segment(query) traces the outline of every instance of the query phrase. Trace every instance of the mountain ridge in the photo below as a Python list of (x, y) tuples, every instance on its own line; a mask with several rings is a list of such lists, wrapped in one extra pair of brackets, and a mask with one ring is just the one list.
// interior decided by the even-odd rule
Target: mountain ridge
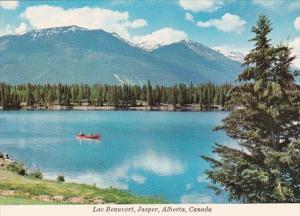
[[(121, 83), (122, 76), (127, 83), (141, 84), (149, 80), (155, 84), (172, 85), (176, 83), (189, 83), (192, 81), (196, 83), (211, 81), (216, 83), (229, 82), (240, 72), (240, 64), (230, 59), (208, 47), (202, 44), (190, 41), (182, 41), (168, 45), (158, 47), (151, 51), (147, 51), (114, 33), (109, 33), (103, 30), (90, 30), (74, 26), (67, 26), (38, 30), (34, 30), (17, 35), (0, 36), (0, 71), (1, 81), (12, 83), (26, 82), (41, 83), (56, 83), (60, 82), (67, 83), (85, 82), (90, 84), (95, 83), (105, 83), (112, 84)], [(175, 47), (181, 53), (173, 53)], [(215, 70), (223, 70), (222, 73)], [(223, 64), (229, 68), (222, 67)]]

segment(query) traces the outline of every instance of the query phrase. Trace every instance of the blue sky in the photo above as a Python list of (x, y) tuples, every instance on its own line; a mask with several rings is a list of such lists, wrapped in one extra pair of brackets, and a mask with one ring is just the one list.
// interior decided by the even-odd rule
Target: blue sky
[(91, 29), (101, 28), (110, 32), (115, 32), (124, 38), (136, 43), (152, 40), (160, 44), (166, 44), (178, 41), (184, 39), (190, 39), (202, 43), (211, 47), (221, 47), (228, 50), (245, 52), (251, 48), (251, 44), (247, 40), (252, 37), (250, 30), (257, 20), (258, 15), (263, 14), (269, 16), (272, 21), (274, 30), (271, 35), (274, 42), (288, 42), (297, 47), (300, 46), (300, 0), (163, 0), (105, 0), (91, 1), (87, 0), (81, 1), (61, 1), (0, 1), (0, 35), (20, 33), (35, 28), (44, 28), (68, 25), (76, 25)]

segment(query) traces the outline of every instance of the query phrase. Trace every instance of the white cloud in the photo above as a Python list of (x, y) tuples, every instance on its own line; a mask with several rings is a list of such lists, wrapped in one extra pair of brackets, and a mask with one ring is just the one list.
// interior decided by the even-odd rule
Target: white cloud
[(128, 12), (123, 12), (115, 11), (107, 9), (103, 9), (98, 7), (93, 8), (89, 7), (76, 8), (70, 9), (65, 9), (60, 7), (44, 5), (38, 6), (32, 6), (27, 8), (21, 16), (23, 18), (27, 20), (33, 28), (41, 29), (48, 28), (76, 25), (83, 28), (92, 29), (102, 29), (108, 32), (114, 32), (124, 38), (129, 39), (130, 37), (128, 30), (131, 28), (139, 28), (147, 25), (146, 21), (142, 19), (137, 19), (130, 22)]
[(300, 30), (300, 16), (296, 18), (294, 22), (294, 27), (298, 30)]
[(185, 32), (171, 28), (164, 28), (159, 30), (158, 30), (147, 35), (141, 36), (137, 36), (133, 37), (133, 42), (138, 43), (136, 44), (146, 43), (149, 41), (155, 42), (159, 45), (166, 45), (185, 40), (189, 37), (188, 36)]
[[(87, 183), (92, 185), (94, 184), (98, 187), (102, 188), (106, 188), (113, 187), (121, 189), (128, 189), (128, 184), (129, 180), (131, 180), (139, 184), (144, 184), (146, 180), (147, 179), (143, 176), (139, 175), (134, 175), (130, 176), (129, 173), (130, 165), (129, 163), (125, 163), (120, 166), (116, 167), (112, 167), (111, 169), (105, 170), (99, 173), (95, 172), (91, 172), (81, 173), (77, 175), (73, 173), (69, 176), (67, 172), (63, 175), (66, 177), (67, 181), (74, 182), (83, 183)], [(45, 179), (55, 179), (56, 174), (52, 173), (44, 173), (45, 177)]]
[(292, 40), (289, 44), (292, 49), (292, 54), (296, 56), (296, 58), (293, 63), (293, 65), (300, 69), (300, 37), (295, 38), (293, 41)]
[[(181, 162), (165, 154), (160, 153), (150, 150), (146, 150), (146, 151), (127, 161), (122, 161), (119, 166), (111, 167), (105, 170), (101, 170), (101, 172), (91, 171), (87, 171), (83, 173), (62, 173), (66, 178), (68, 182), (72, 182), (85, 183), (93, 185), (94, 184), (101, 188), (105, 188), (114, 187), (122, 189), (128, 189), (128, 183), (132, 181), (138, 184), (144, 184), (147, 179), (143, 176), (139, 174), (130, 174), (134, 169), (134, 173), (138, 173), (140, 170), (147, 171), (160, 176), (169, 176), (184, 173), (184, 168)], [(58, 173), (44, 172), (43, 171), (45, 179), (55, 179)]]
[(257, 5), (259, 5), (270, 8), (276, 7), (283, 3), (283, 0), (253, 0), (253, 3)]
[(15, 33), (18, 34), (22, 34), (26, 32), (27, 28), (27, 24), (23, 22), (21, 23), (20, 24), (15, 30)]
[(220, 19), (211, 19), (207, 21), (199, 21), (197, 22), (197, 26), (202, 27), (215, 27), (219, 30), (225, 32), (233, 32), (240, 33), (244, 30), (246, 22), (246, 21), (241, 19), (238, 15), (234, 15), (229, 13), (225, 13)]
[(89, 172), (74, 176), (73, 175), (70, 179), (71, 182), (94, 184), (98, 187), (103, 188), (115, 187), (121, 189), (128, 189), (128, 182), (127, 184), (128, 178), (128, 164), (113, 168), (110, 170), (105, 170), (105, 171), (101, 173)]
[(6, 25), (3, 30), (2, 28), (0, 31), (0, 36), (8, 35), (12, 35), (17, 34), (25, 33), (27, 29), (27, 27), (26, 23), (23, 22), (19, 24), (19, 26), (7, 25)]
[(6, 25), (3, 30), (2, 28), (0, 31), (0, 36), (9, 35), (10, 35), (14, 34), (15, 30), (14, 32), (14, 27), (11, 25)]
[(210, 12), (214, 11), (223, 5), (223, 1), (221, 0), (179, 0), (179, 5), (185, 10), (191, 11), (194, 12), (198, 12), (202, 11), (206, 12)]
[(227, 52), (225, 53), (236, 52), (243, 54), (243, 55), (247, 55), (251, 49), (249, 46), (249, 48), (243, 47), (239, 47), (235, 45), (223, 44), (225, 45), (223, 45), (212, 47), (211, 48), (215, 50)]
[(157, 175), (162, 176), (167, 176), (176, 175), (180, 174), (184, 172), (184, 167), (182, 163), (180, 161), (173, 159), (166, 155), (154, 152), (154, 151), (149, 150), (144, 153), (145, 154), (138, 156), (133, 162), (133, 167), (147, 171), (149, 171)]
[[(98, 187), (102, 188), (106, 188), (113, 187), (121, 189), (128, 189), (128, 182), (129, 176), (128, 172), (129, 166), (127, 163), (125, 163), (121, 165), (116, 167), (112, 167), (109, 169), (101, 171), (103, 172), (88, 171), (81, 173), (59, 173), (63, 175), (64, 175), (67, 181), (70, 182), (84, 183), (86, 184), (95, 185)], [(57, 175), (57, 173), (47, 172), (43, 172), (44, 178), (47, 179), (55, 179)]]
[(142, 19), (137, 19), (133, 21), (134, 22), (129, 23), (129, 27), (134, 28), (138, 28), (143, 27), (148, 25), (146, 21)]
[(145, 183), (146, 179), (144, 176), (138, 175), (133, 175), (132, 177), (131, 175), (131, 180), (139, 184), (141, 184)]
[(183, 195), (180, 199), (181, 204), (197, 204), (208, 203), (212, 203), (212, 198), (210, 196), (203, 194), (199, 194), (193, 193), (195, 194), (187, 194)]
[(194, 22), (194, 18), (192, 14), (188, 12), (186, 12), (185, 15), (185, 20), (189, 21)]
[(211, 181), (207, 178), (207, 176), (206, 175), (202, 175), (197, 177), (197, 181), (200, 183), (207, 183)]
[(0, 1), (0, 7), (4, 9), (11, 10), (13, 10), (17, 8), (19, 4), (19, 1)]

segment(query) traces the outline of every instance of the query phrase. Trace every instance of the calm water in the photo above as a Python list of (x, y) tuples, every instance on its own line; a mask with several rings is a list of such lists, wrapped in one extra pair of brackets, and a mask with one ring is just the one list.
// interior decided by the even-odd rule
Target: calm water
[[(96, 185), (100, 187), (108, 187), (112, 186), (129, 190), (135, 194), (146, 195), (159, 195), (174, 203), (222, 203), (227, 201), (225, 196), (217, 196), (207, 187), (208, 181), (205, 177), (204, 171), (209, 165), (198, 157), (202, 154), (211, 155), (211, 148), (214, 142), (230, 144), (234, 143), (222, 132), (212, 132), (211, 129), (219, 123), (228, 114), (224, 112), (205, 112), (199, 113), (177, 112), (124, 112), (114, 111), (92, 112), (70, 111), (66, 112), (0, 112), (0, 151), (8, 152), (13, 158), (24, 162), (30, 169), (39, 168), (46, 178), (54, 178), (58, 175), (64, 175), (67, 181), (82, 182)], [(91, 141), (82, 141), (76, 140), (75, 135), (80, 130), (87, 132), (101, 132), (102, 138), (101, 142)]]

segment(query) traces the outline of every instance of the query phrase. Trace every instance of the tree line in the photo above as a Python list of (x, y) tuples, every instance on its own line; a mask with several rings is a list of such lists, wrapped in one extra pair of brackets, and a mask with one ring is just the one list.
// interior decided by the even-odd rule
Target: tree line
[(123, 107), (144, 105), (153, 106), (158, 106), (162, 104), (170, 104), (174, 106), (183, 106), (191, 104), (198, 104), (206, 108), (208, 108), (213, 105), (225, 106), (227, 92), (232, 88), (232, 84), (225, 84), (219, 85), (209, 82), (204, 84), (194, 85), (192, 82), (190, 85), (182, 84), (177, 84), (173, 86), (164, 86), (158, 85), (152, 86), (149, 80), (148, 83), (142, 86), (136, 85), (118, 85), (96, 84), (92, 85), (84, 84), (24, 84), (12, 85), (5, 83), (0, 83), (0, 105), (5, 109), (19, 109), (22, 105), (31, 106), (42, 106), (61, 105), (65, 106), (76, 105), (82, 105), (103, 106), (105, 105), (117, 107)]

